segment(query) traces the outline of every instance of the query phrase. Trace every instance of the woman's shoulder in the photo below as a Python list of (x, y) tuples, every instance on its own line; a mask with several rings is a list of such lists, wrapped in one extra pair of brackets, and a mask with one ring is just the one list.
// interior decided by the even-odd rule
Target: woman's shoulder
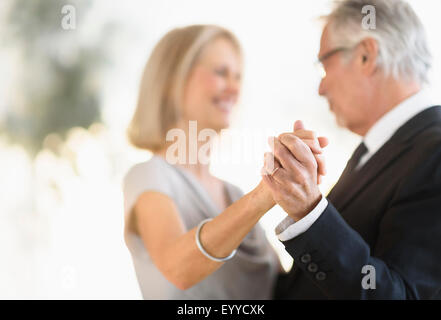
[(142, 173), (154, 173), (158, 171), (159, 170), (163, 170), (165, 167), (163, 162), (165, 161), (158, 156), (153, 156), (153, 157), (146, 161), (141, 162), (133, 165), (129, 168), (125, 176), (126, 177), (130, 176), (131, 175), (136, 175)]
[(171, 179), (172, 171), (168, 164), (158, 156), (154, 156), (147, 161), (135, 164), (128, 170), (123, 179), (123, 189), (126, 199), (136, 199), (142, 192), (149, 191), (155, 191), (163, 193), (169, 196), (172, 194), (172, 186)]
[(173, 175), (173, 171), (170, 166), (165, 160), (158, 156), (154, 156), (147, 161), (137, 163), (130, 167), (126, 173), (124, 177), (124, 183), (128, 182), (132, 180), (139, 180), (139, 179), (152, 181), (165, 182), (167, 181), (167, 176)]

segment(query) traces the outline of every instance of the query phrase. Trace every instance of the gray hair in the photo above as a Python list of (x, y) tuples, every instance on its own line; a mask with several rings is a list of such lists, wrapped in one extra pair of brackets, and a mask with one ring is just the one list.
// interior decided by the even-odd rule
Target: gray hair
[[(392, 75), (395, 79), (400, 79), (417, 81), (421, 84), (428, 82), (428, 72), (431, 66), (432, 57), (428, 46), (424, 28), (420, 20), (409, 4), (401, 0), (344, 0), (335, 2), (335, 8), (329, 15), (324, 17), (325, 21), (329, 23), (331, 41), (335, 46), (352, 47), (356, 45), (364, 39), (369, 37), (374, 39), (378, 42), (379, 50), (377, 64), (386, 75)], [(367, 11), (362, 12), (363, 7), (371, 5), (375, 8), (376, 26), (372, 29), (364, 27), (362, 23)]]

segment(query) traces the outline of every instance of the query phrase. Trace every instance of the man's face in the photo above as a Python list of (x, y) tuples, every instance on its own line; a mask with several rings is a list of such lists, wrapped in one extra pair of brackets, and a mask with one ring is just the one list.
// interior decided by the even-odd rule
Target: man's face
[[(356, 48), (348, 48), (342, 51), (338, 51), (322, 61), (326, 74), (322, 80), (319, 87), (319, 95), (325, 97), (328, 101), (331, 112), (335, 114), (338, 125), (345, 127), (357, 134), (363, 134), (366, 126), (369, 121), (369, 107), (371, 107), (369, 101), (370, 92), (366, 75), (363, 74), (360, 61), (359, 50)], [(321, 37), (319, 58), (337, 48), (331, 44), (329, 32), (329, 26), (325, 26)], [(349, 55), (346, 60), (345, 54)]]

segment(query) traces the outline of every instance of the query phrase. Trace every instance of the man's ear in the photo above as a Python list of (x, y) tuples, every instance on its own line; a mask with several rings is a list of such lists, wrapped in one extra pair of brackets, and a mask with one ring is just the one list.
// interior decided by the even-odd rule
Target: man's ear
[(376, 71), (378, 54), (379, 49), (377, 40), (373, 38), (365, 38), (360, 44), (360, 62), (363, 72), (367, 75), (372, 75)]

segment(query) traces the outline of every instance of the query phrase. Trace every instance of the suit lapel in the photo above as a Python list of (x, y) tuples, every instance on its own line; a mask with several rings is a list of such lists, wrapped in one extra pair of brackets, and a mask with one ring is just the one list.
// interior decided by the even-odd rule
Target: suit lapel
[(350, 172), (347, 177), (338, 181), (327, 197), (340, 212), (344, 210), (347, 205), (365, 188), (386, 169), (394, 164), (394, 161), (407, 151), (412, 146), (411, 139), (427, 127), (436, 122), (441, 123), (441, 106), (436, 106), (427, 109), (415, 116), (398, 129), (396, 133), (376, 152), (360, 170)]
[(350, 173), (344, 186), (340, 187), (340, 180), (328, 195), (328, 198), (339, 211), (343, 210), (351, 200), (355, 197), (383, 171), (393, 164), (394, 160), (396, 159), (408, 149), (411, 145), (393, 143), (393, 141), (389, 141), (377, 152), (373, 155), (363, 167), (357, 171), (353, 171)]

